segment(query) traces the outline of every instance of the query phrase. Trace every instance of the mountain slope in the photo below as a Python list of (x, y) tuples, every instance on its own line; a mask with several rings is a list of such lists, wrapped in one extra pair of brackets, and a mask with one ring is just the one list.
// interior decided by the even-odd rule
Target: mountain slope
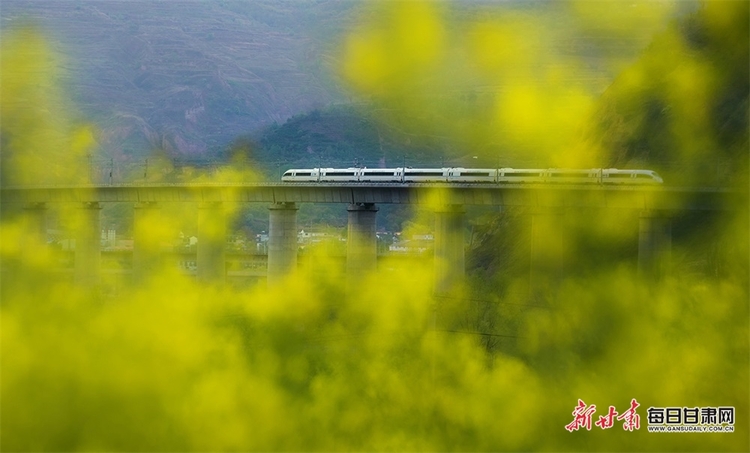
[(12, 29), (14, 24), (29, 21), (40, 25), (45, 34), (67, 58), (65, 71), (72, 93), (84, 116), (94, 119), (102, 128), (99, 140), (106, 155), (141, 154), (160, 147), (175, 156), (193, 156), (223, 148), (232, 138), (266, 125), (283, 121), (295, 114), (342, 99), (327, 63), (335, 60), (337, 36), (342, 30), (355, 3), (330, 1), (259, 2), (208, 2), (22, 1), (8, 0), (2, 6), (3, 30)]

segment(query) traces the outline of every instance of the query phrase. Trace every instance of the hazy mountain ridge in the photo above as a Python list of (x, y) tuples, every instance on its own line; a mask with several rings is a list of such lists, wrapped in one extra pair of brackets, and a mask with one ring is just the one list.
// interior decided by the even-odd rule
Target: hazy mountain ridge
[[(363, 122), (374, 121), (367, 133), (348, 118), (323, 115), (322, 133), (287, 134), (285, 129), (272, 129), (297, 116), (349, 101), (337, 74), (342, 38), (362, 12), (362, 2), (334, 0), (252, 1), (164, 1), (160, 2), (20, 0), (3, 1), (1, 17), (4, 32), (25, 18), (37, 23), (56, 48), (65, 56), (63, 72), (82, 117), (93, 120), (98, 127), (102, 159), (109, 168), (111, 156), (118, 163), (142, 161), (150, 152), (157, 149), (176, 159), (211, 160), (239, 137), (280, 134), (277, 148), (286, 150), (281, 154), (260, 149), (255, 155), (273, 163), (283, 160), (319, 162), (328, 154), (330, 158), (351, 163), (356, 158), (402, 164), (412, 140), (439, 152), (413, 154), (424, 163), (466, 165), (534, 165), (519, 156), (506, 156), (504, 152), (486, 162), (474, 161), (471, 146), (437, 130), (417, 133), (396, 121), (389, 124), (364, 113)], [(501, 86), (482, 87), (473, 80), (461, 80), (451, 93), (437, 92), (430, 101), (436, 106), (466, 106), (465, 116), (471, 114), (471, 108), (491, 109), (493, 95)], [(562, 51), (583, 56), (596, 63), (602, 52), (631, 52), (640, 46), (621, 40), (596, 44), (571, 38), (561, 41)], [(464, 37), (464, 23), (486, 16), (497, 4), (470, 2), (450, 5), (452, 37)], [(596, 79), (570, 80), (572, 84), (583, 84), (596, 93), (611, 80), (605, 71), (596, 71)], [(430, 115), (437, 115), (440, 108), (419, 110), (418, 123), (435, 123)], [(508, 2), (504, 7), (526, 9), (543, 8), (547, 3)], [(288, 128), (313, 128), (314, 115), (306, 123), (292, 121)], [(363, 115), (361, 108), (345, 114)], [(543, 16), (548, 22), (557, 17), (553, 14)], [(402, 118), (408, 126), (415, 118)], [(467, 98), (484, 100), (468, 102)]]
[(75, 100), (84, 116), (93, 118), (101, 128), (100, 143), (105, 154), (115, 155), (140, 154), (158, 147), (174, 155), (194, 155), (220, 149), (236, 137), (266, 125), (284, 121), (292, 115), (342, 99), (342, 95), (330, 77), (332, 72), (321, 62), (335, 60), (335, 40), (323, 39), (335, 35), (345, 23), (345, 17), (355, 4), (329, 1), (307, 2), (64, 2), (50, 1), (24, 2), (10, 1), (3, 4), (2, 23), (5, 30), (25, 19), (37, 24), (67, 58), (65, 71)]
[(403, 165), (425, 165), (440, 166), (443, 158), (446, 164), (459, 164), (462, 158), (460, 150), (453, 149), (449, 144), (430, 140), (422, 135), (412, 143), (412, 137), (395, 130), (365, 108), (351, 105), (338, 105), (295, 116), (283, 124), (266, 128), (255, 140), (257, 148), (254, 157), (258, 164), (269, 163), (300, 167), (364, 165), (370, 167), (395, 167)]

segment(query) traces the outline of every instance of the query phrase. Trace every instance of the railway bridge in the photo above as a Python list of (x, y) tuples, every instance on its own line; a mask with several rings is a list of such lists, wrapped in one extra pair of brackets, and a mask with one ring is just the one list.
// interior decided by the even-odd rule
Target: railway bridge
[(269, 206), (269, 234), (267, 268), (267, 282), (272, 285), (282, 280), (297, 264), (297, 210), (300, 203), (339, 203), (346, 206), (348, 217), (347, 272), (355, 276), (376, 267), (376, 218), (379, 204), (414, 204), (427, 206), (435, 212), (435, 256), (434, 287), (437, 294), (447, 292), (464, 278), (464, 245), (465, 205), (501, 206), (524, 206), (532, 209), (532, 276), (536, 266), (549, 266), (533, 258), (545, 240), (535, 226), (568, 210), (586, 208), (640, 211), (638, 271), (655, 275), (665, 272), (671, 248), (671, 213), (686, 210), (717, 210), (736, 209), (741, 193), (728, 189), (663, 187), (659, 186), (489, 184), (403, 183), (203, 183), (199, 184), (147, 184), (4, 187), (0, 189), (0, 203), (22, 205), (42, 235), (46, 230), (46, 211), (51, 204), (75, 204), (80, 208), (83, 221), (76, 240), (74, 276), (77, 282), (92, 286), (99, 282), (100, 266), (100, 208), (105, 203), (132, 203), (134, 210), (134, 241), (133, 260), (134, 278), (140, 278), (154, 266), (158, 252), (148, 238), (146, 222), (153, 218), (161, 202), (193, 202), (198, 204), (198, 225), (197, 276), (203, 280), (218, 281), (225, 279), (225, 251), (226, 224), (223, 204), (229, 203), (263, 203)]

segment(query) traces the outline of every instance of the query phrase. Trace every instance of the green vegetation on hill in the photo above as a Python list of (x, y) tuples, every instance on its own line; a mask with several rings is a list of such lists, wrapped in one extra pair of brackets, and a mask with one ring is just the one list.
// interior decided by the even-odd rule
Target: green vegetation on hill
[(750, 90), (748, 24), (748, 2), (706, 2), (705, 7), (673, 24), (653, 41), (636, 63), (621, 73), (602, 97), (597, 111), (601, 145), (609, 153), (611, 166), (647, 166), (661, 172), (670, 185), (734, 186), (747, 187), (748, 169), (748, 102)]
[(366, 105), (336, 105), (292, 117), (282, 125), (274, 125), (261, 132), (255, 140), (256, 144), (252, 159), (272, 178), (278, 178), (279, 169), (314, 167), (346, 167), (360, 165), (371, 167), (395, 167), (404, 165), (413, 166), (439, 166), (443, 164), (457, 164), (462, 157), (443, 142), (400, 133), (379, 120)]

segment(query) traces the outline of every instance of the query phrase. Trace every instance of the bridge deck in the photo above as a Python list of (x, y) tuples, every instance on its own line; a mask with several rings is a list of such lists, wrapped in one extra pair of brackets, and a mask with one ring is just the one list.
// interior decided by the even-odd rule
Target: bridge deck
[(480, 184), (370, 183), (204, 183), (200, 184), (147, 184), (92, 186), (39, 186), (7, 187), (0, 190), (0, 200), (4, 203), (129, 202), (170, 202), (295, 203), (358, 203), (444, 205), (452, 204), (465, 205), (519, 206), (542, 207), (576, 207), (690, 210), (748, 209), (742, 191), (714, 188), (684, 188), (653, 186), (575, 185)]

